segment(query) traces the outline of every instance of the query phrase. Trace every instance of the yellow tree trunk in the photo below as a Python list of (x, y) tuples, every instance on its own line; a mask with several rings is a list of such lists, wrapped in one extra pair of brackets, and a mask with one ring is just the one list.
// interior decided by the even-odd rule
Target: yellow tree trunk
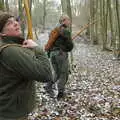
[(28, 33), (27, 38), (29, 39), (33, 39), (32, 25), (32, 21), (30, 13), (29, 4), (29, 0), (24, 0), (24, 5), (26, 13), (28, 26)]

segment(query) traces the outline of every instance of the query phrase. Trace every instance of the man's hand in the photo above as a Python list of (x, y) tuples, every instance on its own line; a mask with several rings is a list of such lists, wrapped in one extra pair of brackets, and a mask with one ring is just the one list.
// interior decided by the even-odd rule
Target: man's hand
[(31, 48), (33, 48), (39, 45), (31, 39), (27, 39), (29, 40), (25, 40), (23, 43), (22, 47)]

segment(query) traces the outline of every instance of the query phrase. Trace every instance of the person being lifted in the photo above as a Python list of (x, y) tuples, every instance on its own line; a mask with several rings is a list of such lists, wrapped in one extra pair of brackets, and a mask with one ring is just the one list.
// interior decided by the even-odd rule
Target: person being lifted
[[(64, 93), (65, 89), (65, 86), (68, 79), (69, 70), (68, 53), (68, 52), (72, 51), (73, 47), (73, 44), (71, 36), (70, 28), (71, 22), (70, 18), (66, 15), (62, 15), (59, 20), (59, 22), (60, 24), (52, 30), (49, 36), (49, 39), (46, 45), (45, 46), (45, 51), (47, 51), (49, 58), (50, 56), (51, 62), (52, 63), (55, 73), (54, 82), (57, 82), (58, 92), (57, 99), (59, 99), (63, 97), (65, 92)], [(52, 89), (51, 90), (52, 86), (52, 83), (46, 86), (46, 89), (49, 93)]]
[(41, 48), (40, 49), (37, 43), (30, 39), (26, 40), (22, 37), (21, 27), (14, 17), (10, 14), (4, 12), (0, 12), (0, 120), (27, 120), (27, 115), (34, 109), (35, 105), (35, 81), (42, 82), (48, 82), (52, 80), (53, 79), (52, 74), (50, 63), (48, 59), (45, 54)]

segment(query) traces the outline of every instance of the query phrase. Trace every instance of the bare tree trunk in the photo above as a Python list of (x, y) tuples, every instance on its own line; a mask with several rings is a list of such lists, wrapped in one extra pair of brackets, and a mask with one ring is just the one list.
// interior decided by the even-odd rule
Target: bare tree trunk
[(106, 47), (105, 34), (105, 18), (103, 16), (105, 16), (105, 0), (102, 0), (102, 10), (103, 8), (102, 13), (102, 17), (103, 17), (102, 22), (102, 32), (103, 34), (102, 33), (103, 37), (103, 49), (104, 51)]
[(118, 6), (119, 8), (119, 4), (118, 0), (115, 0), (115, 19), (116, 17), (115, 21), (116, 25), (115, 23), (116, 26), (115, 39), (116, 37), (115, 42), (114, 55), (118, 60), (120, 57), (120, 19), (119, 10)]
[[(72, 23), (72, 18), (71, 5), (70, 0), (67, 0), (67, 13), (71, 20)], [(71, 57), (71, 65), (73, 62), (73, 53), (72, 52), (70, 53)], [(72, 26), (70, 26), (70, 30), (72, 34)], [(72, 35), (71, 36), (72, 38)]]
[[(96, 23), (92, 25), (93, 29), (93, 40), (92, 40), (94, 45), (97, 45), (98, 43), (98, 22), (96, 22)], [(98, 0), (94, 0), (93, 13), (93, 18), (92, 21), (93, 19), (92, 23), (93, 21), (98, 19)]]
[(63, 13), (65, 14), (67, 11), (67, 4), (66, 0), (61, 0), (62, 12)]
[[(98, 44), (98, 21), (95, 25), (95, 43)], [(96, 0), (95, 12), (96, 10), (95, 18), (97, 21), (98, 15), (98, 0)]]
[[(90, 3), (90, 22), (91, 24), (94, 19), (94, 0), (91, 0)], [(92, 25), (90, 25), (90, 40), (92, 43), (93, 45), (94, 43), (94, 26)]]
[(4, 11), (5, 9), (5, 5), (4, 0), (0, 0), (0, 10)]
[(102, 3), (101, 4), (102, 8), (101, 6), (101, 17), (102, 15), (101, 23), (102, 29), (101, 30), (103, 38), (103, 42), (102, 45), (103, 43), (102, 47), (103, 45), (103, 50), (106, 50), (107, 46), (106, 48), (107, 44), (107, 19), (108, 13), (106, 0), (101, 0)]
[(117, 18), (118, 30), (119, 43), (119, 50), (120, 48), (120, 20), (119, 7), (119, 1), (117, 0), (115, 0), (116, 4), (116, 10)]
[(111, 46), (113, 46), (114, 48), (115, 44), (114, 39), (115, 41), (114, 34), (113, 23), (112, 16), (113, 18), (113, 13), (111, 7), (111, 0), (107, 0), (108, 6), (109, 12), (108, 10), (109, 14), (109, 19), (110, 25), (111, 35), (111, 39), (110, 37), (111, 41)]
[(46, 13), (46, 2), (48, 1), (44, 0), (43, 3), (43, 32), (45, 29), (45, 25)]
[[(72, 23), (72, 18), (71, 5), (70, 0), (67, 0), (67, 14), (70, 18)], [(72, 26), (70, 26), (71, 34), (72, 32)]]
[[(105, 0), (105, 19), (104, 23), (105, 29), (105, 43), (107, 47), (107, 37), (108, 39), (107, 35), (108, 25), (108, 7), (107, 0)], [(106, 46), (105, 50), (107, 48)]]
[(18, 1), (19, 9), (19, 18), (17, 18), (21, 21), (18, 21), (22, 24), (21, 25), (23, 36), (25, 36), (24, 29), (25, 31), (24, 18), (22, 5), (22, 1), (20, 0)]
[(8, 0), (5, 0), (5, 2), (6, 10), (9, 11), (9, 7)]

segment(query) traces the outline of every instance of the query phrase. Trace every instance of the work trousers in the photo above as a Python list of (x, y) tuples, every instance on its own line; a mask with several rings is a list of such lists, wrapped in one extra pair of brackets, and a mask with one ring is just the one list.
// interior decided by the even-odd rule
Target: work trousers
[(54, 82), (57, 82), (58, 92), (64, 92), (65, 87), (66, 83), (68, 80), (69, 69), (68, 54), (67, 52), (64, 52), (60, 50), (55, 50), (57, 51), (53, 51), (50, 53), (52, 65), (55, 73), (54, 76)]

